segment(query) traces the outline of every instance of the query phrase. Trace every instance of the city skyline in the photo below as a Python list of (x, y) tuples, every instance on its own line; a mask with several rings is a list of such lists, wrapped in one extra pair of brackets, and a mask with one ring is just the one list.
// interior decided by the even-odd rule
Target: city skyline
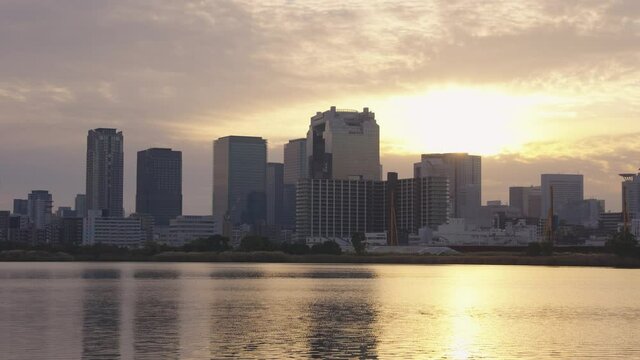
[[(184, 151), (184, 213), (207, 214), (211, 203), (199, 195), (210, 190), (210, 140), (228, 135), (259, 135), (269, 140), (269, 162), (282, 162), (281, 148), (288, 140), (304, 136), (312, 112), (333, 106), (374, 109), (381, 129), (381, 172), (396, 171), (403, 177), (411, 176), (411, 163), (424, 152), (466, 152), (483, 156), (483, 201), (508, 198), (508, 187), (537, 185), (538, 174), (564, 172), (585, 174), (585, 196), (605, 199), (610, 209), (621, 209), (617, 173), (636, 172), (640, 155), (637, 107), (639, 70), (635, 66), (640, 44), (634, 21), (640, 13), (638, 2), (555, 3), (533, 0), (517, 4), (486, 2), (480, 7), (468, 2), (381, 2), (372, 6), (363, 2), (266, 2), (257, 4), (238, 1), (151, 5), (138, 2), (101, 4), (6, 2), (0, 5), (0, 28), (7, 56), (0, 59), (0, 99), (3, 136), (0, 146), (0, 208), (10, 208), (12, 198), (43, 187), (53, 192), (57, 205), (72, 205), (74, 194), (82, 192), (82, 136), (87, 129), (103, 127), (118, 128), (127, 134), (124, 194), (127, 213), (135, 209), (135, 152), (152, 147), (170, 147)], [(46, 47), (38, 39), (46, 32)]]
[[(529, 183), (525, 182), (517, 183), (507, 183), (505, 188), (496, 189), (487, 196), (484, 181), (481, 190), (482, 196), (481, 205), (486, 205), (488, 201), (498, 200), (508, 204), (510, 187), (526, 186), (541, 186), (540, 176), (544, 174), (532, 174), (533, 178)], [(127, 214), (135, 213), (137, 184), (136, 168), (138, 165), (137, 157), (133, 155), (134, 161), (134, 173), (132, 179), (128, 179), (125, 170), (124, 181), (124, 205), (125, 203), (124, 213)], [(612, 192), (613, 198), (607, 198), (599, 194), (590, 193), (584, 190), (585, 198), (600, 198), (606, 201), (607, 205), (606, 211), (620, 211), (622, 206), (620, 188), (620, 179), (618, 174), (612, 174), (615, 184)], [(452, 152), (448, 153), (425, 153), (417, 155), (417, 158), (406, 160), (409, 163), (402, 163), (397, 165), (402, 170), (390, 171), (398, 173), (400, 178), (410, 178), (414, 177), (417, 165), (424, 156), (437, 156), (451, 154), (467, 154), (460, 152)], [(283, 163), (284, 159), (284, 151), (285, 143), (280, 146), (276, 147), (278, 154), (273, 155), (269, 145), (269, 139), (265, 139), (267, 146), (267, 158), (269, 163)], [(79, 194), (72, 191), (73, 195), (69, 203), (63, 203), (58, 200), (55, 192), (44, 184), (40, 188), (46, 188), (54, 197), (54, 209), (66, 206), (74, 207), (75, 197)], [(589, 177), (580, 172), (560, 171), (548, 173), (563, 175), (579, 175), (584, 177), (585, 184), (589, 183)], [(7, 209), (11, 209), (15, 206), (14, 201), (25, 195), (17, 194), (8, 194), (0, 193), (8, 196), (8, 204)], [(211, 215), (211, 199), (209, 198), (208, 203), (209, 207), (208, 211), (205, 209), (192, 212), (184, 212), (194, 215)], [(133, 190), (133, 199), (127, 198), (129, 181), (133, 182)], [(255, 137), (260, 135), (226, 135), (222, 137), (244, 137), (242, 136)], [(481, 172), (482, 179), (491, 178), (491, 174), (486, 174), (486, 170)], [(382, 163), (382, 180), (384, 180), (387, 172)], [(211, 196), (211, 177), (208, 180), (209, 192)], [(90, 133), (95, 130), (113, 130), (108, 128), (97, 128), (99, 129), (89, 130)], [(127, 164), (127, 152), (125, 149), (124, 154), (124, 163)], [(557, 157), (557, 165), (566, 160)], [(150, 147), (137, 151), (137, 153), (151, 149), (156, 147)], [(482, 156), (483, 163), (487, 157), (491, 165), (491, 156), (488, 157)], [(278, 161), (270, 161), (274, 157), (278, 158)], [(117, 129), (119, 134), (124, 133), (121, 129)], [(468, 154), (474, 157), (480, 157), (480, 155)], [(3, 198), (0, 198), (0, 207), (2, 204)], [(214, 159), (209, 159), (210, 165)], [(186, 207), (189, 207), (189, 203), (185, 203)], [(186, 178), (189, 174), (184, 174)], [(379, 131), (383, 133), (384, 129)], [(32, 191), (32, 188), (26, 192)], [(499, 194), (497, 197), (493, 194)], [(131, 203), (131, 207), (127, 206)], [(163, 148), (159, 146), (156, 148)]]

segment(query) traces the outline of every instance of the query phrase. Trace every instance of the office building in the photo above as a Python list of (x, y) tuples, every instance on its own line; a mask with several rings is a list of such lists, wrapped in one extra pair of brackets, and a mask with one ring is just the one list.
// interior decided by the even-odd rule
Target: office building
[(308, 162), (306, 148), (307, 139), (305, 138), (290, 140), (284, 147), (283, 180), (285, 184), (290, 184), (295, 185), (299, 179), (308, 178)]
[[(568, 203), (582, 201), (584, 197), (583, 175), (575, 174), (541, 174), (541, 209), (540, 218), (547, 219), (551, 204), (551, 188), (553, 188), (553, 196), (554, 216), (564, 212), (562, 210)], [(559, 220), (565, 220), (561, 217), (558, 217)]]
[(59, 243), (65, 245), (81, 245), (83, 242), (83, 217), (67, 217), (65, 218), (59, 219), (59, 224), (58, 229), (59, 233), (58, 240)]
[(460, 218), (473, 219), (477, 217), (481, 204), (481, 157), (464, 153), (445, 153), (441, 154), (422, 154), (420, 163), (414, 163), (414, 177), (419, 178), (432, 176), (447, 177), (449, 181), (450, 218)]
[(71, 209), (71, 207), (66, 206), (57, 207), (56, 216), (58, 218), (68, 218), (77, 217), (77, 215), (76, 211)]
[(449, 212), (450, 200), (449, 181), (447, 177), (437, 176), (419, 177), (420, 187), (420, 228), (428, 227), (433, 230), (437, 230), (439, 226), (449, 222)]
[(180, 216), (170, 221), (169, 230), (169, 244), (172, 246), (181, 246), (193, 240), (210, 237), (216, 234), (216, 224), (213, 216)]
[(640, 219), (640, 174), (628, 173), (630, 174), (619, 174), (623, 177), (622, 188), (622, 204), (626, 204), (627, 212), (630, 218)]
[(525, 217), (540, 218), (541, 209), (541, 186), (530, 186), (528, 187), (509, 187), (509, 205), (514, 208), (519, 209), (521, 216)]
[(267, 153), (267, 141), (259, 137), (239, 136), (228, 136), (214, 140), (213, 151), (213, 215), (216, 223), (222, 224), (222, 232), (228, 235), (231, 229), (242, 224), (248, 224), (254, 226), (264, 224), (266, 220), (266, 175)]
[(601, 230), (610, 234), (614, 233), (618, 231), (622, 228), (623, 224), (623, 212), (606, 212), (600, 214), (599, 222), (599, 226)]
[(296, 188), (297, 181), (304, 178), (308, 178), (308, 161), (306, 149), (306, 138), (290, 140), (284, 147), (283, 186), (283, 210), (282, 227), (291, 230), (295, 229)]
[(266, 192), (267, 212), (267, 224), (280, 226), (283, 222), (283, 206), (284, 196), (283, 163), (268, 163), (267, 166)]
[(106, 217), (107, 210), (102, 211), (98, 210), (89, 210), (87, 216), (83, 220), (83, 245), (89, 245), (102, 244), (123, 247), (135, 248), (140, 246), (144, 240), (144, 236), (140, 219), (132, 218)]
[(152, 216), (157, 226), (168, 226), (170, 220), (182, 214), (182, 152), (160, 147), (137, 152), (137, 181), (136, 204), (136, 214), (148, 214)]
[(381, 181), (381, 168), (379, 150), (379, 127), (375, 119), (375, 114), (366, 108), (361, 112), (354, 110), (339, 110), (333, 105), (329, 111), (319, 112), (312, 117), (306, 141), (307, 149), (309, 178), (318, 179), (333, 179), (346, 180), (351, 179), (374, 180)]
[(77, 217), (82, 217), (86, 216), (87, 211), (86, 210), (86, 196), (83, 194), (77, 194), (75, 198), (74, 205), (74, 211), (75, 209)]
[(449, 203), (448, 177), (432, 177), (401, 179), (397, 179), (397, 174), (392, 172), (387, 174), (386, 189), (386, 207), (387, 217), (386, 224), (390, 242), (394, 244), (394, 226), (399, 234), (398, 243), (403, 244), (402, 237), (411, 234), (418, 234), (420, 228), (427, 227), (432, 230), (436, 230), (441, 225), (447, 222), (449, 213), (448, 209)]
[(52, 220), (52, 211), (53, 203), (52, 196), (48, 191), (42, 190), (33, 190), (28, 196), (28, 214), (30, 221), (36, 229), (44, 229)]
[(9, 241), (9, 233), (10, 223), (11, 213), (8, 211), (0, 211), (0, 242), (5, 242)]
[(637, 238), (635, 239), (640, 239), (640, 218), (636, 218), (632, 220), (630, 224), (630, 232)]
[(570, 201), (558, 210), (558, 217), (564, 220), (565, 223), (569, 225), (579, 225), (588, 228), (595, 229), (599, 227), (600, 215), (605, 212), (605, 201), (596, 199), (586, 199), (579, 201)]
[(98, 210), (110, 217), (121, 217), (124, 215), (123, 202), (123, 134), (113, 129), (100, 128), (88, 131), (87, 142), (86, 179), (86, 206), (87, 210)]
[[(140, 223), (143, 235), (143, 242), (151, 242), (155, 241), (154, 236), (156, 228), (155, 221), (154, 217), (152, 215), (144, 213), (133, 213), (128, 216), (131, 218), (140, 220)], [(166, 229), (169, 224), (168, 224), (163, 228)], [(159, 232), (163, 232), (160, 229)]]
[(322, 240), (343, 239), (350, 239), (353, 233), (385, 232), (385, 183), (381, 181), (361, 180), (312, 179), (298, 181), (296, 221), (296, 229), (298, 241), (315, 242)]
[(13, 214), (16, 215), (28, 215), (28, 200), (26, 199), (14, 199), (13, 202)]
[(33, 225), (31, 224), (27, 215), (11, 215), (9, 222), (9, 232), (8, 237), (10, 242), (17, 243), (29, 244), (33, 243), (33, 234), (34, 232)]

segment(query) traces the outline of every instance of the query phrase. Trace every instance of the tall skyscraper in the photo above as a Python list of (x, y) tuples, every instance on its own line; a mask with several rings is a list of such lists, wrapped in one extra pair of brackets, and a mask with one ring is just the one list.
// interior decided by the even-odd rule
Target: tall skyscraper
[(77, 194), (75, 198), (74, 210), (76, 211), (76, 215), (79, 217), (84, 217), (87, 215), (86, 206), (86, 198), (85, 194)]
[(622, 189), (622, 199), (624, 205), (626, 203), (627, 210), (629, 217), (636, 219), (640, 219), (640, 174), (629, 173), (620, 175), (623, 176)]
[(213, 144), (213, 214), (215, 222), (222, 225), (217, 228), (222, 230), (226, 234), (231, 228), (241, 224), (257, 225), (262, 224), (266, 221), (266, 175), (267, 153), (267, 141), (259, 137), (239, 136), (227, 136), (215, 140)]
[(13, 214), (18, 215), (28, 215), (28, 200), (26, 199), (14, 199), (13, 202)]
[(540, 186), (531, 186), (527, 187), (509, 187), (509, 206), (516, 208), (520, 211), (521, 216), (538, 218), (540, 215), (541, 209), (541, 190)]
[(307, 149), (309, 178), (318, 179), (338, 179), (342, 180), (358, 178), (365, 180), (381, 180), (381, 169), (379, 150), (379, 127), (375, 119), (375, 114), (365, 107), (362, 113), (354, 110), (338, 110), (333, 105), (329, 111), (319, 112), (311, 118), (311, 122), (307, 136)]
[(284, 182), (283, 181), (283, 163), (267, 163), (266, 188), (267, 216), (267, 224), (272, 225), (282, 225), (283, 219)]
[(306, 148), (307, 138), (301, 138), (289, 141), (284, 147), (284, 162), (283, 179), (284, 183), (283, 192), (283, 213), (282, 224), (284, 228), (291, 229), (295, 229), (296, 188), (297, 180), (309, 177), (308, 168), (308, 161)]
[(169, 221), (178, 216), (182, 215), (182, 152), (164, 148), (152, 148), (144, 151), (139, 151), (137, 155), (137, 181), (136, 204), (136, 213), (152, 215), (156, 226), (169, 226)]
[(48, 191), (42, 190), (33, 190), (28, 196), (28, 214), (30, 221), (34, 225), (36, 229), (44, 229), (52, 220), (52, 211), (53, 203), (52, 196)]
[(467, 154), (468, 153), (444, 153), (442, 154), (423, 154), (419, 163), (414, 164), (414, 177), (418, 178), (434, 176), (439, 177), (447, 177), (449, 181), (450, 202), (451, 202), (449, 209), (451, 218), (464, 218), (469, 219), (477, 217), (481, 206), (481, 157)]
[(553, 194), (554, 214), (557, 215), (562, 212), (563, 207), (572, 202), (578, 202), (584, 200), (584, 183), (583, 175), (571, 174), (541, 174), (541, 193), (542, 197), (540, 218), (547, 219), (551, 203), (551, 187), (553, 187)]
[(123, 202), (123, 134), (115, 129), (100, 128), (88, 131), (87, 142), (86, 185), (86, 204), (87, 210), (99, 210), (106, 211), (107, 216), (112, 217), (121, 217), (124, 215)]
[(307, 178), (309, 176), (307, 168), (308, 168), (308, 162), (306, 148), (307, 139), (304, 138), (291, 140), (286, 144), (284, 146), (284, 170), (283, 179), (285, 184), (291, 184), (295, 185), (299, 179)]

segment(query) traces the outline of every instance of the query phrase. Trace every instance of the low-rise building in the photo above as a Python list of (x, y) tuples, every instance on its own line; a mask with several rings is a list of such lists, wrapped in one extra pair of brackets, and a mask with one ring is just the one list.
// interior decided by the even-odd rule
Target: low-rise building
[(527, 225), (523, 219), (516, 222), (507, 222), (504, 229), (497, 228), (483, 229), (473, 226), (467, 225), (465, 219), (450, 219), (449, 223), (440, 226), (431, 239), (423, 239), (423, 241), (432, 245), (445, 246), (525, 246), (532, 242), (538, 241), (537, 226), (533, 225)]
[(190, 216), (182, 215), (170, 220), (168, 241), (170, 246), (181, 246), (191, 241), (201, 238), (207, 238), (216, 234), (215, 230), (216, 230), (214, 218), (213, 216)]
[(144, 240), (144, 235), (140, 219), (132, 218), (103, 217), (101, 210), (88, 210), (88, 216), (84, 218), (83, 235), (83, 245), (90, 245), (101, 244), (112, 245), (122, 247), (139, 247)]

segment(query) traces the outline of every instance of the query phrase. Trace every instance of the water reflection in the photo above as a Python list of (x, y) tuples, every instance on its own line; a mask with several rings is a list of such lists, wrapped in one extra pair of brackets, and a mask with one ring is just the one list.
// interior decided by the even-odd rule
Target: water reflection
[[(308, 340), (310, 348), (310, 357), (319, 359), (377, 359), (377, 335), (375, 330), (377, 314), (374, 304), (376, 300), (371, 281), (367, 280), (345, 281), (335, 280), (322, 287), (316, 289), (316, 300), (309, 305), (308, 310), (311, 319)], [(375, 278), (375, 274), (359, 272), (357, 278)]]
[[(120, 359), (119, 344), (120, 330), (121, 281), (92, 281), (86, 285), (84, 292), (83, 313), (83, 329), (82, 333), (83, 341), (82, 359)], [(119, 279), (121, 271), (110, 269), (102, 270), (86, 270), (81, 276), (85, 279)]]
[[(152, 281), (136, 281), (135, 286), (134, 343), (134, 350), (137, 358), (144, 359), (178, 359), (180, 345), (179, 340), (179, 320), (178, 309), (179, 293), (178, 283), (172, 280), (179, 279), (179, 272), (172, 270), (141, 270), (134, 273), (134, 279), (146, 279)], [(154, 280), (169, 280), (159, 283)]]
[(443, 266), (379, 266), (251, 264), (1, 264), (0, 273), (10, 276), (0, 279), (0, 358), (9, 360), (36, 359), (216, 359), (220, 358), (263, 359), (301, 358), (404, 358), (470, 359), (475, 358), (640, 358), (640, 304), (640, 271), (575, 268)]

